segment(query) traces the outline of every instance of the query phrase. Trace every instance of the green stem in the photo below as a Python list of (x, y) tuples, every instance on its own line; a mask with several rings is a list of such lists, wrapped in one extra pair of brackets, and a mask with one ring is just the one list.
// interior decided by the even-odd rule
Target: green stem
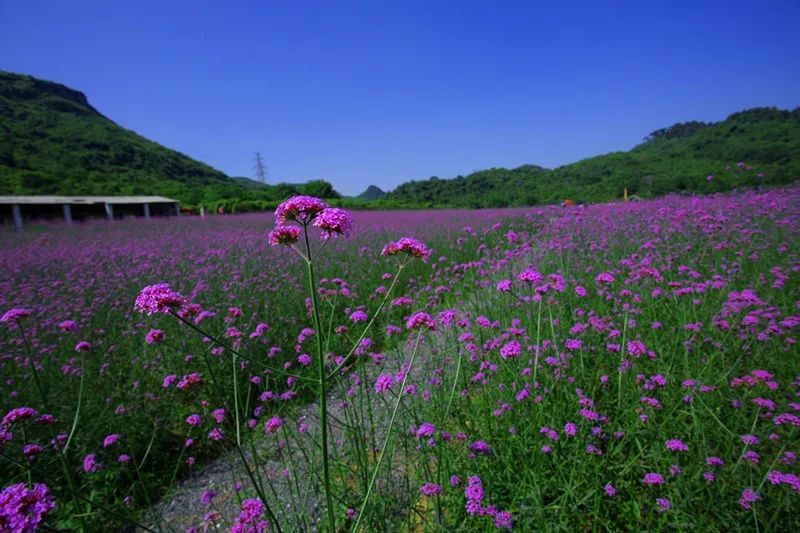
[(61, 454), (66, 454), (77, 427), (81, 409), (82, 399), (84, 387), (85, 364), (85, 357), (82, 351), (81, 360), (81, 372), (79, 384), (79, 391), (76, 409), (71, 429), (64, 447)]
[(422, 330), (418, 334), (410, 360), (408, 368), (405, 374), (397, 394), (397, 399), (394, 406), (385, 438), (381, 450), (378, 461), (372, 473), (365, 497), (363, 501), (357, 518), (351, 531), (357, 531), (361, 522), (373, 488), (386, 452), (389, 442), (393, 432), (394, 423), (400, 403), (401, 403), (407, 380), (413, 366), (414, 359), (422, 336)]
[(619, 407), (621, 403), (622, 374), (623, 372), (622, 368), (625, 356), (626, 346), (625, 347), (627, 329), (628, 319), (628, 312), (626, 309), (624, 316), (624, 320), (622, 337), (622, 341), (620, 347), (620, 364), (618, 370), (618, 395), (617, 406)]
[(241, 446), (240, 423), (240, 419), (238, 393), (238, 384), (236, 362), (237, 357), (236, 353), (232, 353), (232, 368), (233, 390), (233, 398), (235, 415), (236, 433), (236, 442), (237, 446)]
[(322, 341), (322, 331), (317, 298), (315, 278), (307, 227), (303, 225), (307, 261), (306, 261), (309, 289), (312, 302), (312, 310), (316, 332), (317, 346), (317, 363), (319, 375), (319, 396), (318, 396), (323, 468), (323, 479), (327, 508), (328, 523), (331, 533), (335, 533), (336, 529), (330, 477), (330, 470), (328, 448), (327, 381)]
[(34, 380), (43, 403), (43, 405), (49, 412), (48, 398), (40, 379), (38, 371), (36, 367), (36, 362), (34, 359), (31, 346), (21, 322), (17, 320), (17, 324), (21, 333), (26, 352), (28, 356), (33, 374)]
[(404, 263), (400, 263), (398, 270), (393, 279), (392, 283), (386, 292), (379, 306), (369, 321), (349, 352), (344, 358), (341, 363), (334, 368), (334, 370), (329, 373), (328, 377), (330, 378), (336, 375), (337, 372), (347, 364), (365, 336), (370, 329), (385, 305), (394, 288), (405, 265)]

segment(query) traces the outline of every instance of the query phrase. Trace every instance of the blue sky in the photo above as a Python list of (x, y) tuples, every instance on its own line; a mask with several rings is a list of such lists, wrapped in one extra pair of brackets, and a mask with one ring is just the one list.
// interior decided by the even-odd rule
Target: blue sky
[(371, 183), (389, 189), (408, 179), (452, 176), (494, 166), (512, 167), (527, 163), (553, 167), (590, 156), (632, 147), (652, 130), (684, 120), (719, 120), (743, 108), (769, 105), (792, 109), (800, 104), (800, 3), (794, 1), (657, 2), (367, 1), (108, 1), (0, 0), (0, 68), (61, 82), (86, 93), (92, 105), (117, 123), (231, 174), (252, 176), (254, 152), (260, 151), (268, 163), (268, 181), (330, 180), (341, 193), (357, 194)]

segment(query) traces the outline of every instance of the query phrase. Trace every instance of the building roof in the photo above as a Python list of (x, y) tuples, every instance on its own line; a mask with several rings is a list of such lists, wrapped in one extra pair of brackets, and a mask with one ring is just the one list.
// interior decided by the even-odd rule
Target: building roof
[(134, 204), (157, 203), (177, 203), (176, 200), (160, 196), (0, 196), (0, 204), (80, 204)]

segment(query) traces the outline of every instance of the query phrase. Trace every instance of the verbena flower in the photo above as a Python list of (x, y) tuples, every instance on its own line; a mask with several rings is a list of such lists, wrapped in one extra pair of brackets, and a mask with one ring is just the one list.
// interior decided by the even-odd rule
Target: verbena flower
[(352, 217), (349, 212), (343, 209), (330, 207), (323, 210), (316, 218), (313, 223), (314, 226), (320, 228), (323, 240), (327, 240), (338, 235), (346, 235), (350, 232), (352, 225)]
[(33, 312), (29, 309), (21, 308), (12, 308), (4, 313), (0, 318), (0, 322), (8, 324), (10, 326), (15, 323), (19, 322), (23, 318), (28, 316)]
[(147, 286), (142, 289), (134, 304), (134, 310), (149, 315), (159, 313), (167, 314), (172, 309), (179, 309), (186, 305), (186, 301), (184, 297), (175, 291), (166, 283), (159, 283), (153, 285)]
[(392, 241), (386, 244), (382, 250), (381, 255), (386, 256), (391, 256), (400, 253), (405, 253), (411, 256), (419, 258), (427, 258), (430, 253), (430, 251), (424, 243), (414, 238), (408, 237), (404, 237), (396, 241)]
[(425, 328), (431, 330), (435, 330), (435, 323), (430, 314), (423, 312), (416, 312), (407, 319), (406, 324), (406, 328), (409, 330), (420, 328)]
[(293, 226), (277, 226), (269, 232), (267, 237), (268, 243), (272, 246), (284, 245), (289, 246), (298, 242), (301, 234), (300, 228)]
[(276, 225), (283, 225), (293, 221), (303, 224), (310, 223), (316, 216), (328, 207), (324, 201), (315, 197), (302, 195), (298, 195), (290, 198), (282, 203), (276, 208), (275, 215)]
[(34, 483), (30, 489), (22, 482), (5, 487), (0, 493), (0, 530), (17, 533), (36, 531), (42, 522), (50, 512), (56, 507), (56, 503), (47, 486), (39, 483)]

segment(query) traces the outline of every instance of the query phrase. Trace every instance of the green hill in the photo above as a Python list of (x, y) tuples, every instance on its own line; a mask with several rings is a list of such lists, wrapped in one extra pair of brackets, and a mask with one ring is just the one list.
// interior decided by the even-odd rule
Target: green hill
[[(688, 191), (706, 193), (721, 191), (743, 186), (784, 184), (800, 178), (800, 108), (790, 111), (773, 108), (755, 108), (730, 115), (726, 120), (717, 123), (687, 122), (652, 132), (641, 144), (626, 152), (616, 152), (587, 159), (551, 170), (531, 165), (511, 169), (495, 168), (446, 180), (437, 178), (403, 183), (385, 196), (388, 201), (423, 203), (432, 206), (492, 207), (554, 203), (566, 198), (590, 201), (605, 201), (621, 198), (624, 190), (642, 197), (650, 197), (672, 192)], [(736, 166), (743, 161), (745, 167)]]
[(113, 195), (157, 194), (174, 198), (186, 205), (224, 206), (228, 212), (270, 208), (278, 201), (299, 192), (334, 198), (340, 197), (329, 183), (319, 180), (300, 185), (265, 185), (246, 178), (231, 178), (207, 165), (149, 140), (116, 124), (92, 107), (84, 94), (60, 84), (0, 70), (0, 195), (28, 194)]
[[(407, 207), (496, 207), (553, 203), (564, 199), (602, 201), (620, 198), (625, 190), (645, 198), (675, 191), (716, 192), (744, 185), (777, 185), (800, 178), (800, 108), (790, 111), (768, 108), (757, 108), (735, 113), (719, 123), (685, 122), (652, 132), (641, 144), (626, 152), (616, 152), (587, 159), (551, 170), (528, 164), (513, 169), (493, 168), (450, 179), (433, 178), (405, 183), (387, 194), (373, 185), (355, 199), (343, 199), (336, 202), (378, 208)], [(329, 198), (341, 198), (330, 183), (318, 179), (305, 184), (262, 184), (248, 178), (231, 178), (211, 167), (122, 128), (92, 107), (84, 94), (57, 83), (0, 71), (0, 195), (27, 194), (157, 194), (175, 198), (187, 205), (215, 208), (222, 206), (229, 212), (268, 209), (291, 194), (304, 193)]]

